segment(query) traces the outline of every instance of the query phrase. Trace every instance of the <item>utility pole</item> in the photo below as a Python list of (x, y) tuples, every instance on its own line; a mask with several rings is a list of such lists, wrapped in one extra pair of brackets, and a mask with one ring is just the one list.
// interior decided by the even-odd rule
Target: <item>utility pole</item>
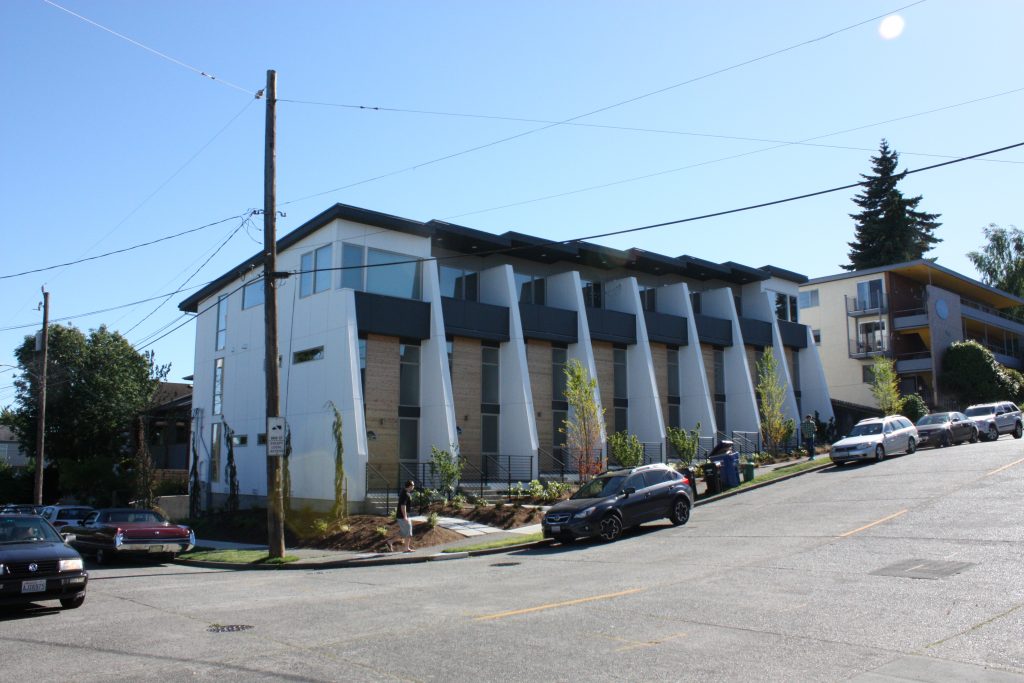
[(276, 70), (267, 70), (266, 101), (264, 200), (264, 277), (266, 413), (267, 419), (267, 496), (268, 548), (270, 558), (284, 558), (284, 515), (281, 485), (281, 455), (272, 452), (271, 418), (279, 417), (278, 317), (277, 312), (276, 285), (277, 278), (276, 259)]
[(34, 496), (34, 505), (43, 505), (43, 489), (45, 440), (46, 400), (48, 352), (49, 293), (42, 286), (43, 300), (43, 324), (41, 334), (41, 369), (37, 378), (39, 403), (38, 408), (37, 443), (35, 469)]

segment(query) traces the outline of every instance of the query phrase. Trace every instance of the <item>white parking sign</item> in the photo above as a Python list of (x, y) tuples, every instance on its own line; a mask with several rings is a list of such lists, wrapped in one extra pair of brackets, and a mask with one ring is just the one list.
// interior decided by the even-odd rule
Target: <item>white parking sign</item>
[(280, 457), (284, 456), (285, 450), (285, 419), (282, 417), (267, 417), (267, 436), (268, 456), (275, 457)]

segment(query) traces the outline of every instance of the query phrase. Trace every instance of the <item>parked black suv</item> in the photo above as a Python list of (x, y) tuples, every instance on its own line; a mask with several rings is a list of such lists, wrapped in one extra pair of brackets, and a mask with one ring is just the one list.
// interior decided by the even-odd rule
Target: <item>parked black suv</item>
[(688, 522), (694, 498), (691, 484), (685, 476), (667, 465), (654, 464), (602, 473), (587, 483), (568, 499), (551, 507), (544, 516), (542, 523), (544, 537), (568, 541), (581, 537), (597, 536), (606, 541), (612, 541), (619, 537), (623, 529), (666, 517), (676, 526)]

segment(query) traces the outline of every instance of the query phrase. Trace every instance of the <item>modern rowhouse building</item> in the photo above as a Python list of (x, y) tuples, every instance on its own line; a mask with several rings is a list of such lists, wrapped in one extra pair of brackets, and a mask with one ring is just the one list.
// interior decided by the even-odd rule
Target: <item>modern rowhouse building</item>
[[(514, 232), (497, 235), (439, 221), (421, 222), (337, 204), (279, 240), (278, 270), (295, 274), (280, 282), (278, 293), (282, 410), (291, 432), (290, 472), (294, 504), (322, 505), (333, 501), (334, 457), (331, 403), (342, 412), (349, 500), (357, 507), (369, 489), (392, 488), (430, 459), (431, 446), (460, 449), (467, 479), (524, 481), (571, 468), (558, 428), (569, 411), (563, 395), (565, 363), (576, 358), (598, 382), (595, 398), (604, 409), (608, 429), (633, 432), (645, 443), (649, 460), (666, 459), (666, 426), (700, 427), (705, 438), (755, 439), (760, 424), (755, 394), (755, 363), (766, 347), (775, 348), (788, 397), (785, 410), (792, 418), (816, 410), (826, 420), (832, 413), (825, 377), (809, 328), (797, 322), (798, 284), (807, 278), (775, 267), (756, 268), (578, 242), (566, 245)], [(181, 310), (197, 313), (192, 429), (208, 503), (216, 506), (226, 493), (227, 430), (231, 430), (240, 494), (263, 500), (266, 491), (262, 256), (256, 255), (181, 303)]]
[(833, 399), (872, 410), (877, 406), (870, 392), (871, 367), (877, 355), (894, 359), (902, 394), (917, 393), (932, 407), (949, 407), (938, 378), (944, 351), (954, 342), (967, 339), (976, 340), (992, 350), (997, 360), (1009, 368), (1022, 369), (1020, 354), (1024, 325), (1002, 311), (1024, 304), (1024, 300), (926, 260), (916, 261), (813, 279), (800, 285), (800, 313), (802, 321), (813, 329)]

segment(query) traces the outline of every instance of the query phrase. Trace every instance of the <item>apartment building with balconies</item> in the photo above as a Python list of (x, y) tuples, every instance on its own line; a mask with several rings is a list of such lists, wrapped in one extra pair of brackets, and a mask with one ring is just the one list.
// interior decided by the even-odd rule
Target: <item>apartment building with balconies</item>
[[(349, 500), (357, 510), (371, 491), (395, 487), (402, 478), (429, 479), (430, 447), (457, 448), (464, 461), (463, 479), (492, 484), (573, 475), (573, 458), (562, 449), (561, 424), (571, 413), (564, 396), (564, 366), (577, 359), (597, 381), (595, 400), (605, 410), (606, 431), (629, 430), (644, 443), (648, 461), (668, 461), (673, 455), (665, 440), (668, 426), (692, 428), (699, 422), (706, 446), (723, 437), (755, 443), (759, 426), (754, 364), (767, 347), (775, 350), (787, 393), (786, 414), (798, 421), (802, 411), (832, 416), (825, 375), (808, 327), (798, 322), (797, 295), (804, 276), (771, 266), (754, 268), (731, 262), (719, 264), (688, 256), (671, 257), (637, 249), (621, 250), (586, 242), (558, 243), (517, 232), (498, 235), (441, 221), (421, 222), (338, 204), (278, 240), (278, 270), (293, 274), (278, 285), (281, 409), (292, 435), (289, 466), (294, 504), (324, 505), (334, 500), (333, 404), (341, 413)], [(262, 258), (255, 255), (182, 302), (180, 309), (197, 314), (192, 431), (207, 504), (216, 505), (228, 491), (225, 471), (227, 444), (231, 442), (242, 500), (260, 502), (265, 494), (264, 348)]]
[(939, 381), (943, 353), (954, 341), (975, 340), (990, 349), (1001, 364), (1021, 370), (1021, 340), (1024, 336), (1024, 325), (1006, 311), (1024, 304), (1024, 299), (994, 288), (928, 260), (915, 261), (812, 279), (800, 285), (799, 304), (802, 322), (811, 327), (833, 399), (872, 409), (876, 404), (870, 392), (871, 367), (876, 355), (894, 359), (902, 394), (917, 393), (932, 407), (951, 407)]

